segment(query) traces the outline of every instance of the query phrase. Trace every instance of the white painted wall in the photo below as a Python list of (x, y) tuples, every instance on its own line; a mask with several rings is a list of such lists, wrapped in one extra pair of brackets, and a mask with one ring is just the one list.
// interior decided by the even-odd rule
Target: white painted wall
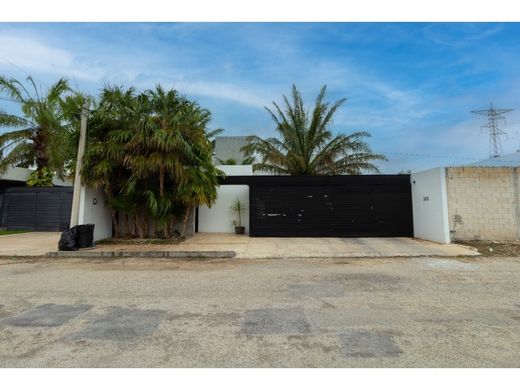
[[(229, 209), (234, 201), (238, 197), (247, 208), (249, 207), (249, 187), (246, 185), (221, 185), (217, 191), (217, 199), (215, 204), (210, 208), (203, 206), (199, 206), (199, 219), (198, 232), (212, 232), (229, 233), (234, 232), (233, 220), (237, 220), (236, 214), (230, 212)], [(223, 171), (229, 176), (253, 175), (252, 165), (220, 165), (216, 166)], [(246, 227), (246, 235), (249, 230), (249, 208), (242, 214), (242, 224)]]
[[(34, 172), (34, 169), (23, 168), (17, 167), (10, 167), (4, 174), (0, 174), (0, 180), (7, 180), (25, 182), (27, 181), (31, 173)], [(71, 186), (74, 184), (70, 181), (64, 181), (55, 176), (53, 179), (53, 184), (57, 186)]]
[[(218, 197), (216, 203), (210, 208), (203, 206), (199, 206), (199, 221), (198, 232), (230, 233), (234, 231), (233, 221), (237, 219), (236, 214), (229, 211), (229, 209), (237, 197), (240, 199), (243, 204), (249, 207), (249, 187), (246, 185), (224, 185), (219, 187), (218, 192)], [(249, 209), (242, 214), (242, 223), (248, 234), (249, 230)]]
[(249, 176), (253, 174), (253, 172), (252, 165), (217, 165), (216, 167), (221, 170), (228, 176)]
[(436, 168), (412, 174), (411, 177), (414, 232), (414, 237), (441, 243), (450, 243), (450, 239), (448, 209), (445, 168)]
[(88, 187), (82, 186), (80, 196), (79, 216), (78, 221), (79, 224), (94, 224), (94, 241), (96, 241), (112, 237), (112, 222), (110, 209), (105, 204), (104, 196), (101, 190)]

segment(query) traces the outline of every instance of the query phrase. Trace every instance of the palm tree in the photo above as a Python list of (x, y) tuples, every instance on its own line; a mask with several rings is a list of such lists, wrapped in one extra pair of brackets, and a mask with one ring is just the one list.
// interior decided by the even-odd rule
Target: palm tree
[(36, 167), (36, 173), (48, 170), (58, 173), (62, 178), (65, 174), (64, 168), (70, 155), (66, 153), (69, 135), (65, 129), (66, 121), (63, 110), (64, 94), (70, 91), (67, 80), (62, 78), (48, 88), (45, 94), (41, 94), (32, 77), (26, 78), (32, 89), (31, 93), (20, 81), (0, 76), (0, 92), (13, 102), (19, 104), (21, 115), (8, 114), (5, 110), (0, 109), (0, 128), (5, 128), (9, 130), (0, 135), (0, 172), (5, 172), (9, 166)]
[(86, 182), (103, 189), (112, 212), (116, 236), (121, 235), (121, 224), (128, 230), (137, 231), (140, 237), (148, 236), (149, 220), (156, 235), (170, 236), (175, 223), (182, 219), (183, 235), (192, 208), (200, 203), (210, 205), (215, 201), (218, 178), (223, 174), (212, 165), (212, 146), (208, 138), (212, 133), (206, 128), (211, 118), (210, 112), (181, 96), (174, 90), (165, 90), (159, 86), (139, 94), (132, 88), (125, 90), (119, 87), (104, 87), (98, 107), (94, 111), (89, 124), (89, 141), (82, 171)]
[[(141, 211), (137, 193), (132, 193), (129, 189), (125, 189), (132, 174), (131, 170), (124, 164), (126, 143), (131, 136), (140, 117), (141, 108), (138, 103), (136, 93), (133, 88), (124, 89), (120, 87), (114, 87), (106, 86), (102, 91), (98, 104), (94, 108), (89, 119), (87, 145), (82, 168), (82, 177), (85, 183), (98, 188), (102, 190), (112, 214), (112, 220), (116, 238), (122, 235), (121, 226), (123, 222), (120, 217), (124, 213), (126, 230), (131, 225), (140, 231), (140, 236), (144, 236), (146, 227), (140, 218), (137, 211)], [(132, 223), (128, 222), (131, 217)]]
[[(218, 177), (223, 174), (212, 165), (212, 146), (209, 139), (214, 133), (207, 130), (211, 117), (211, 113), (194, 102), (183, 97), (175, 90), (165, 91), (160, 85), (153, 90), (145, 91), (146, 100), (149, 105), (151, 114), (138, 130), (135, 145), (130, 142), (128, 146), (134, 151), (129, 157), (128, 161), (135, 175), (142, 171), (145, 175), (158, 177), (158, 194), (151, 189), (147, 191), (148, 205), (151, 211), (163, 228), (166, 236), (170, 235), (174, 217), (179, 217), (178, 211), (183, 209), (183, 219), (182, 236), (184, 234), (189, 216), (193, 207), (202, 204), (211, 205), (216, 199), (216, 188), (218, 184)], [(140, 150), (146, 158), (141, 158)]]
[(263, 139), (257, 136), (248, 137), (249, 142), (242, 150), (248, 158), (257, 157), (261, 161), (253, 165), (254, 169), (282, 175), (331, 175), (360, 174), (364, 172), (379, 172), (378, 167), (372, 163), (377, 160), (387, 160), (383, 155), (374, 153), (364, 139), (371, 136), (368, 132), (361, 131), (350, 134), (343, 134), (333, 135), (330, 129), (334, 115), (347, 99), (341, 99), (331, 104), (324, 101), (327, 86), (322, 87), (311, 113), (305, 109), (301, 95), (294, 84), (292, 90), (292, 103), (284, 94), (285, 112), (273, 101), (274, 110), (265, 107), (276, 124), (276, 130), (281, 137)]

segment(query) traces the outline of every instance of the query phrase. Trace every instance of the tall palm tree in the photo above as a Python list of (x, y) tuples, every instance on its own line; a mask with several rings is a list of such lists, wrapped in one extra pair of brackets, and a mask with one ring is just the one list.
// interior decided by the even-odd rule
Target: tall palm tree
[(36, 167), (37, 172), (47, 169), (63, 176), (65, 163), (69, 155), (64, 153), (68, 135), (65, 129), (65, 120), (63, 110), (64, 96), (70, 89), (67, 80), (62, 78), (48, 88), (45, 94), (41, 93), (32, 77), (27, 78), (30, 87), (26, 87), (18, 80), (0, 76), (0, 93), (20, 107), (21, 115), (10, 114), (0, 108), (0, 127), (9, 130), (0, 135), (0, 172), (4, 172), (9, 166)]
[(112, 212), (116, 236), (121, 235), (121, 225), (126, 226), (128, 230), (137, 231), (140, 237), (147, 236), (149, 220), (157, 236), (161, 232), (166, 238), (171, 235), (174, 223), (182, 220), (185, 227), (191, 211), (198, 204), (210, 205), (215, 201), (218, 178), (222, 173), (213, 166), (211, 141), (207, 138), (212, 134), (207, 128), (211, 116), (210, 112), (181, 96), (174, 90), (165, 90), (158, 86), (153, 90), (138, 93), (132, 88), (126, 90), (119, 87), (105, 87), (98, 105), (94, 111), (89, 123), (89, 141), (82, 170), (85, 181), (103, 189)]
[(105, 86), (102, 91), (99, 102), (95, 105), (89, 120), (86, 152), (83, 159), (82, 176), (85, 183), (98, 188), (102, 190), (112, 214), (112, 220), (116, 237), (121, 236), (121, 222), (119, 215), (124, 213), (127, 220), (125, 226), (128, 230), (130, 223), (128, 222), (131, 212), (132, 224), (140, 230), (140, 236), (144, 236), (145, 227), (137, 212), (142, 205), (138, 201), (138, 194), (124, 189), (131, 177), (132, 171), (124, 164), (126, 143), (131, 136), (140, 117), (142, 110), (138, 103), (135, 89)]
[(343, 134), (333, 135), (330, 129), (334, 115), (347, 99), (341, 99), (331, 104), (324, 101), (327, 86), (322, 87), (320, 92), (316, 99), (312, 112), (306, 110), (300, 93), (294, 84), (292, 90), (292, 103), (284, 94), (285, 110), (281, 109), (277, 103), (273, 102), (274, 110), (265, 107), (276, 124), (276, 130), (280, 137), (263, 139), (257, 136), (248, 137), (249, 142), (242, 150), (248, 158), (256, 157), (259, 162), (254, 164), (254, 169), (282, 175), (332, 175), (359, 174), (363, 172), (380, 172), (373, 161), (386, 159), (383, 155), (374, 153), (364, 139), (371, 136), (368, 132), (361, 131), (350, 134)]

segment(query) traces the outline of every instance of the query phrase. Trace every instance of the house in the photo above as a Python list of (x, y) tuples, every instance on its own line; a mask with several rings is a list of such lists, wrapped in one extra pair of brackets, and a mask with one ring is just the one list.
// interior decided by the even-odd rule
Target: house
[(221, 233), (234, 231), (233, 223), (234, 217), (228, 210), (237, 197), (247, 206), (248, 211), (243, 220), (247, 233), (253, 236), (286, 237), (310, 236), (333, 237), (370, 237), (413, 236), (412, 196), (409, 175), (366, 175), (344, 176), (291, 176), (259, 175), (253, 174), (252, 165), (233, 166), (218, 166), (228, 175), (219, 188), (216, 203), (210, 208), (200, 205), (195, 221), (196, 231), (203, 232)]
[(214, 143), (214, 164), (226, 164), (226, 161), (234, 160), (235, 164), (239, 165), (243, 164), (245, 158), (244, 154), (240, 149), (246, 145), (247, 145), (247, 136), (220, 136), (215, 138)]

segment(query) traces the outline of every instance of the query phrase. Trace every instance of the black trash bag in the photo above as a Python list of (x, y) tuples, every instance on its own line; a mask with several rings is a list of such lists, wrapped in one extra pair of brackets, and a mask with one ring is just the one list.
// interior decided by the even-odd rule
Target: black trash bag
[(85, 248), (89, 248), (94, 246), (93, 236), (95, 224), (83, 224), (76, 226), (76, 245), (78, 249)]
[(74, 251), (78, 250), (77, 241), (77, 229), (78, 228), (75, 227), (67, 229), (66, 230), (62, 232), (58, 245), (58, 247), (59, 251)]

